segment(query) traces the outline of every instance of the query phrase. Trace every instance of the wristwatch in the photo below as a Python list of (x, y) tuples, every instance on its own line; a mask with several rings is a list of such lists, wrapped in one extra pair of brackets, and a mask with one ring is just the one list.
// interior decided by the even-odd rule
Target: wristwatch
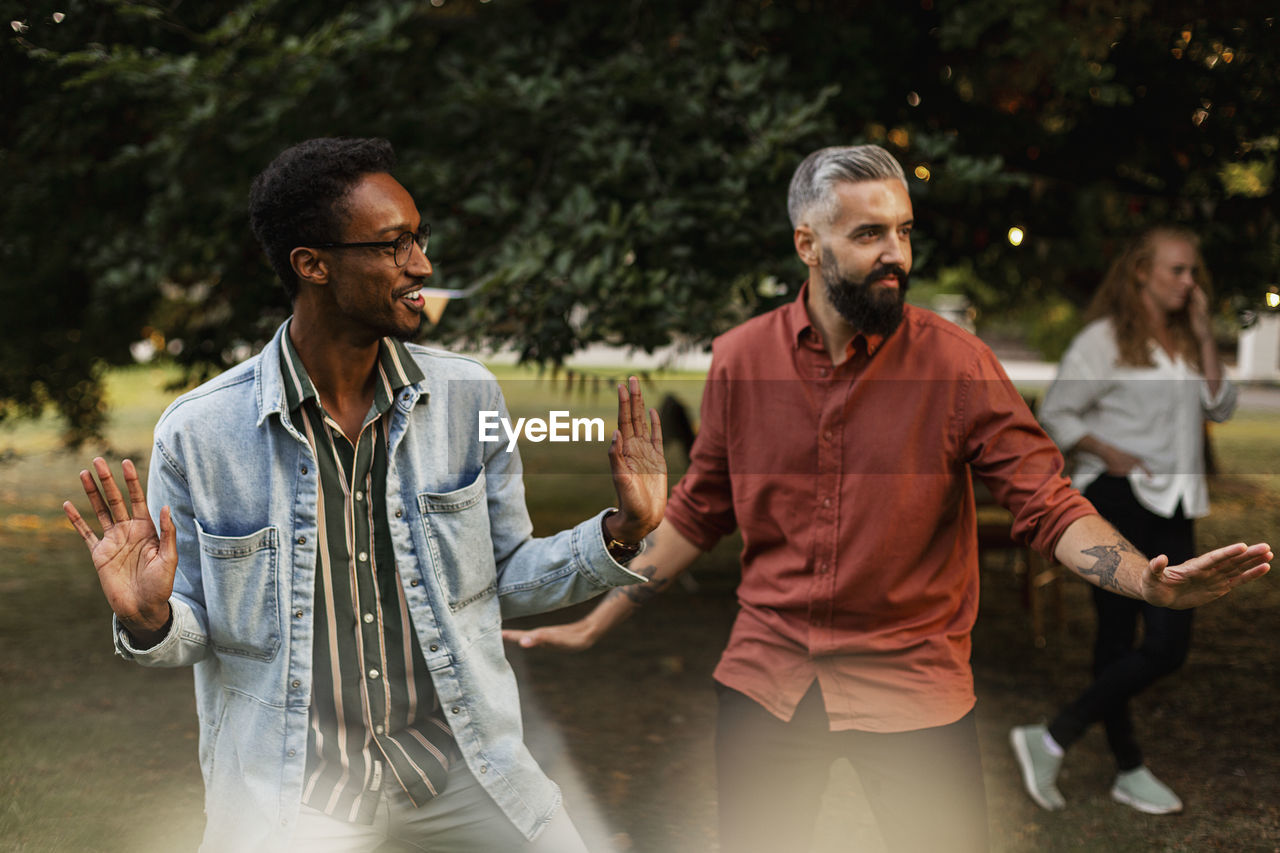
[(642, 552), (645, 544), (643, 538), (639, 543), (629, 544), (610, 536), (605, 521), (618, 510), (612, 510), (601, 517), (602, 535), (605, 541), (606, 548), (611, 556), (618, 564), (625, 565)]

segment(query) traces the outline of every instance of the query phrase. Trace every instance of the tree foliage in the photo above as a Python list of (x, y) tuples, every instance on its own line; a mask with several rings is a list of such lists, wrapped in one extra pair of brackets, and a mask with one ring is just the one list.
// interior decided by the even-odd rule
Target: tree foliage
[[(430, 223), (437, 285), (481, 288), (431, 333), (437, 337), (514, 345), (526, 359), (557, 363), (588, 342), (607, 341), (652, 349), (677, 337), (698, 342), (793, 295), (802, 271), (793, 257), (785, 211), (786, 184), (800, 156), (819, 145), (876, 140), (897, 153), (911, 176), (918, 215), (917, 279), (960, 289), (986, 310), (1085, 300), (1116, 243), (1150, 220), (1182, 221), (1203, 232), (1221, 303), (1255, 299), (1280, 266), (1280, 230), (1274, 213), (1278, 32), (1271, 12), (1247, 3), (1205, 14), (1197, 4), (1118, 0), (962, 0), (940, 3), (625, 0), (614, 4), (553, 0), (383, 0), (342, 6), (287, 0), (184, 4), (177, 0), (70, 0), (54, 3), (2, 3), (11, 33), (0, 55), (6, 120), (0, 138), (6, 202), (1, 211), (0, 400), (9, 414), (56, 404), (76, 439), (102, 425), (101, 370), (130, 359), (130, 344), (147, 338), (199, 375), (222, 368), (262, 342), (289, 307), (248, 231), (245, 203), (251, 177), (283, 147), (313, 135), (382, 135), (398, 148), (401, 177)], [(1004, 236), (1013, 225), (1028, 235), (1016, 248)]]

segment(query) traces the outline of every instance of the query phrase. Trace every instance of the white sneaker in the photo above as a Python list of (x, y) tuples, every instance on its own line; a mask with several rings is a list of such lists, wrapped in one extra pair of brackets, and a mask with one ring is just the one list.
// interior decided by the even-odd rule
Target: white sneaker
[(1171, 789), (1155, 777), (1145, 765), (1132, 770), (1119, 773), (1111, 790), (1112, 799), (1144, 813), (1158, 815), (1180, 813), (1183, 809), (1183, 803)]
[(1050, 753), (1045, 747), (1044, 737), (1048, 729), (1043, 725), (1017, 726), (1010, 731), (1010, 741), (1021, 771), (1025, 788), (1033, 800), (1044, 809), (1052, 811), (1063, 809), (1067, 803), (1055, 784), (1063, 759)]

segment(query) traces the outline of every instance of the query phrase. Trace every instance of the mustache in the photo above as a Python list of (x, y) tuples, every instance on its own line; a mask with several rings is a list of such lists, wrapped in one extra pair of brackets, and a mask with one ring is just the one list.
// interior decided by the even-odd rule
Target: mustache
[(895, 276), (901, 282), (906, 282), (908, 278), (908, 274), (902, 266), (898, 264), (879, 264), (870, 271), (861, 283), (864, 286), (868, 286), (881, 279), (891, 276)]

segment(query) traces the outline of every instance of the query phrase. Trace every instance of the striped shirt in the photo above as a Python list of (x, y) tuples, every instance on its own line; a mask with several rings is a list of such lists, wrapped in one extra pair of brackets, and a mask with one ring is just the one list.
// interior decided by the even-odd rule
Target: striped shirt
[(374, 401), (354, 444), (325, 410), (285, 330), (281, 355), (287, 402), (293, 420), (308, 439), (318, 465), (320, 481), (317, 511), (319, 538), (314, 611), (313, 681), (306, 770), (302, 802), (331, 816), (354, 823), (372, 823), (383, 785), (398, 784), (415, 805), (422, 805), (442, 790), (452, 761), (457, 760), (457, 747), (442, 713), (407, 610), (387, 526), (386, 493), (388, 411), (399, 390), (424, 378), (404, 344), (386, 337), (379, 345)]

